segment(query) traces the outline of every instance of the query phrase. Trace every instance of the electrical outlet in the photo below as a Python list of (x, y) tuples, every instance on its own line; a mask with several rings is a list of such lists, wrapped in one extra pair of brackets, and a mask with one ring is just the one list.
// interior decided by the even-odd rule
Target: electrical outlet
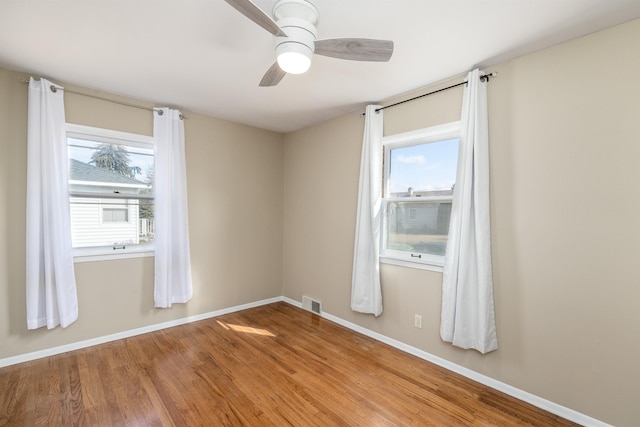
[(422, 328), (422, 316), (416, 314), (414, 318), (414, 326), (417, 328)]

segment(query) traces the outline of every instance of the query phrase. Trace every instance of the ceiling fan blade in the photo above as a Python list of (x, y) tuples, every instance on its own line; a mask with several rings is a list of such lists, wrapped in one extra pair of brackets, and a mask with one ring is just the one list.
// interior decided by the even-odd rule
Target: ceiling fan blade
[(386, 62), (390, 59), (393, 53), (393, 41), (357, 38), (337, 38), (335, 39), (329, 39), (317, 40), (315, 43), (315, 53), (320, 55), (342, 59), (361, 61)]
[(267, 71), (260, 82), (259, 87), (265, 87), (276, 86), (283, 78), (287, 73), (280, 68), (276, 61)]
[(287, 37), (287, 36), (273, 19), (258, 7), (250, 0), (224, 0), (241, 13), (254, 22), (271, 33), (276, 36)]

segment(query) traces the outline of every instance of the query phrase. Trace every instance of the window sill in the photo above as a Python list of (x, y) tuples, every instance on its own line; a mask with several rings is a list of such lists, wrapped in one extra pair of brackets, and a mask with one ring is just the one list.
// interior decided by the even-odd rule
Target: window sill
[(415, 262), (380, 256), (379, 259), (379, 263), (401, 266), (411, 268), (424, 270), (438, 272), (443, 272), (443, 266), (435, 264), (419, 262)]
[(134, 248), (124, 251), (115, 251), (111, 248), (86, 248), (74, 249), (74, 263), (90, 262), (112, 260), (117, 260), (133, 258), (151, 257), (155, 255), (154, 247), (146, 246), (144, 247)]

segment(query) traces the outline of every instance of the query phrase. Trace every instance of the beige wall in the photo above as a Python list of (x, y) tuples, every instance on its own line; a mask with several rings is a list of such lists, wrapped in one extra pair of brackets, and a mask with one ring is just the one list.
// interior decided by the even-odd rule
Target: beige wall
[[(4, 358), (246, 303), (281, 295), (282, 269), (283, 135), (190, 113), (185, 123), (188, 191), (194, 297), (188, 304), (175, 304), (171, 309), (153, 309), (153, 258), (147, 258), (81, 263), (75, 264), (80, 312), (78, 321), (65, 329), (27, 331), (25, 308), (25, 223), (27, 86), (20, 82), (26, 75), (0, 69), (0, 358)], [(67, 92), (65, 99), (66, 118), (69, 122), (151, 135), (152, 131), (152, 113)], [(98, 95), (144, 106), (141, 102), (105, 94)], [(96, 94), (91, 90), (64, 85), (69, 89)]]
[[(484, 356), (474, 351), (464, 351), (440, 342), (439, 327), (441, 273), (382, 265), (384, 312), (379, 318), (352, 312), (349, 305), (358, 176), (363, 121), (356, 113), (285, 135), (284, 258), (284, 295), (299, 301), (304, 294), (321, 300), (327, 312), (595, 418), (620, 426), (640, 426), (637, 386), (640, 382), (640, 271), (637, 267), (640, 257), (640, 135), (639, 68), (640, 19), (489, 68), (500, 73), (489, 85), (493, 268), (500, 349)], [(456, 89), (385, 111), (385, 133), (391, 134), (459, 119), (461, 91)], [(414, 313), (423, 315), (423, 329), (413, 328)]]

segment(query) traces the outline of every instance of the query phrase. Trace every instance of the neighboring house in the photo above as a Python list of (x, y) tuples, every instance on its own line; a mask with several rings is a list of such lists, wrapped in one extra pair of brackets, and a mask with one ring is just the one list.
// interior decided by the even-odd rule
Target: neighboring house
[(402, 203), (404, 202), (393, 203), (392, 210), (389, 214), (390, 224), (393, 230), (399, 233), (435, 235), (448, 235), (453, 194), (453, 189), (449, 190), (431, 191), (414, 191), (411, 187), (405, 192), (391, 193), (393, 198), (410, 197), (437, 197), (448, 198), (448, 200)]
[[(401, 201), (389, 202), (387, 206), (388, 236), (390, 249), (444, 255), (449, 228), (453, 195), (453, 190), (427, 191), (415, 191), (410, 187), (406, 192), (391, 193), (392, 198), (407, 198), (407, 202)], [(417, 201), (413, 199), (409, 200), (409, 197), (415, 198), (424, 197), (437, 197), (437, 200)]]
[(72, 239), (73, 247), (101, 246), (135, 244), (140, 243), (141, 227), (148, 229), (149, 225), (148, 220), (139, 221), (139, 202), (135, 199), (122, 199), (99, 197), (73, 197), (79, 193), (91, 193), (114, 194), (120, 193), (139, 194), (149, 186), (145, 183), (77, 160), (70, 159), (70, 178), (69, 185), (71, 196), (71, 209)]

